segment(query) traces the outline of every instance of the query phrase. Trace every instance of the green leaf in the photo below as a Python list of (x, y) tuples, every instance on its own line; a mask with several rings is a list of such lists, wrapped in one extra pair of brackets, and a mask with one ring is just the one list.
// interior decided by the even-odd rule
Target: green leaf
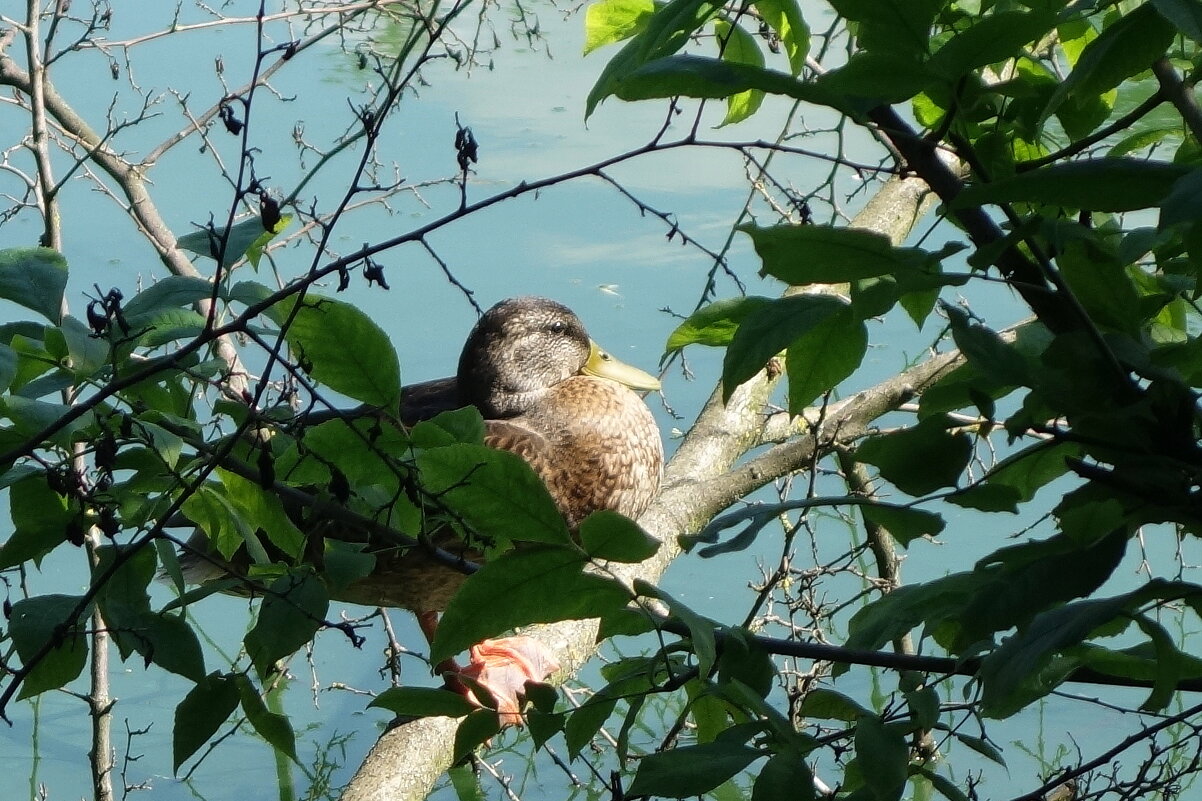
[(805, 64), (805, 58), (809, 51), (810, 31), (797, 0), (756, 0), (754, 5), (762, 20), (776, 33), (788, 58), (792, 75), (798, 75)]
[(965, 311), (946, 303), (943, 308), (947, 315), (957, 347), (981, 374), (1004, 386), (1030, 386), (1032, 381), (1029, 368), (1023, 356), (1014, 346), (1003, 341), (998, 334), (982, 325), (972, 323)]
[(707, 57), (691, 55), (674, 55), (652, 61), (611, 82), (606, 96), (613, 95), (623, 100), (632, 101), (683, 96), (704, 99), (723, 99), (752, 89), (850, 112), (848, 101), (840, 94), (817, 83), (798, 80), (788, 73)]
[(813, 776), (804, 759), (804, 754), (785, 751), (773, 755), (764, 765), (755, 781), (750, 801), (812, 801), (815, 797)]
[(1055, 25), (1056, 15), (1045, 11), (998, 11), (980, 18), (966, 29), (959, 31), (933, 55), (928, 65), (931, 70), (939, 73), (947, 80), (954, 81), (980, 67), (1015, 58), (1026, 44), (1039, 40)]
[(211, 297), (213, 293), (213, 284), (204, 278), (193, 276), (171, 275), (159, 280), (129, 300), (123, 307), (123, 313), (129, 318), (166, 309), (174, 309), (188, 307), (197, 301)]
[(909, 585), (898, 588), (857, 611), (849, 622), (847, 647), (851, 648), (875, 650), (905, 635), (924, 622), (936, 622), (962, 614), (968, 602), (980, 588), (980, 577), (970, 572), (956, 573), (918, 585)]
[(919, 248), (900, 248), (893, 245), (887, 236), (874, 232), (857, 228), (810, 225), (780, 225), (768, 227), (745, 225), (737, 228), (751, 237), (757, 253), (763, 262), (761, 273), (771, 275), (796, 287), (816, 283), (840, 283), (903, 271), (918, 271), (937, 261), (933, 255)]
[(460, 409), (442, 412), (430, 419), (420, 421), (410, 430), (409, 435), (415, 448), (432, 448), (461, 443), (476, 445), (483, 445), (486, 428), (479, 409), (474, 406), (467, 406)]
[(1000, 750), (985, 739), (967, 735), (955, 730), (950, 732), (956, 739), (971, 749), (1004, 767), (1006, 766), (1005, 760)]
[(1196, 42), (1202, 42), (1202, 7), (1194, 0), (1151, 0), (1150, 4), (1155, 8), (1157, 12), (1188, 37)]
[(719, 347), (728, 345), (740, 325), (747, 316), (773, 303), (772, 299), (756, 296), (745, 296), (736, 298), (720, 300), (703, 307), (694, 313), (674, 330), (667, 340), (664, 351), (671, 353), (678, 351), (691, 344), (698, 344)]
[(763, 755), (760, 751), (742, 744), (734, 744), (717, 741), (712, 743), (681, 747), (648, 755), (641, 760), (635, 777), (627, 791), (630, 796), (661, 796), (671, 798), (682, 798), (704, 794), (741, 772), (755, 760)]
[(442, 618), (431, 651), (431, 660), (436, 663), (484, 639), (520, 625), (602, 617), (609, 611), (622, 608), (630, 598), (627, 590), (617, 581), (583, 571), (589, 560), (574, 548), (558, 546), (529, 546), (488, 561), (480, 570), (468, 578), (450, 603)]
[(445, 716), (450, 717), (462, 717), (479, 709), (462, 695), (443, 688), (423, 687), (393, 687), (380, 694), (369, 704), (369, 708), (380, 708), (388, 710), (397, 715), (421, 717)]
[(65, 498), (49, 488), (45, 474), (38, 474), (15, 483), (10, 490), (10, 512), (14, 529), (12, 535), (0, 548), (0, 569), (6, 569), (31, 559), (37, 561), (67, 539), (68, 528), (75, 516), (75, 512), (69, 510)]
[(647, 19), (640, 32), (629, 41), (605, 66), (589, 94), (586, 102), (585, 119), (589, 117), (602, 100), (615, 93), (620, 83), (632, 73), (649, 62), (668, 56), (680, 50), (694, 33), (716, 14), (720, 6), (708, 0), (671, 0)]
[[(721, 47), (720, 57), (726, 62), (749, 65), (760, 68), (764, 67), (764, 57), (754, 37), (740, 26), (731, 24), (723, 19), (718, 19), (714, 21), (716, 35)], [(727, 98), (727, 113), (721, 125), (733, 124), (748, 118), (758, 110), (763, 101), (764, 93), (756, 89), (749, 89)]]
[(820, 687), (809, 690), (805, 695), (797, 713), (804, 717), (851, 722), (871, 714), (869, 710), (862, 706), (846, 695), (827, 688)]
[(226, 497), (250, 527), (262, 530), (274, 545), (290, 557), (300, 557), (306, 539), (304, 534), (289, 518), (278, 495), (267, 491), (258, 485), (229, 471), (218, 469), (218, 474), (226, 491)]
[(173, 771), (178, 772), (181, 765), (212, 737), (239, 705), (239, 690), (233, 677), (214, 672), (194, 687), (176, 707), (174, 718), (173, 741)]
[(1148, 637), (1154, 649), (1156, 670), (1153, 686), (1149, 696), (1141, 706), (1141, 711), (1156, 713), (1162, 710), (1169, 705), (1176, 693), (1178, 683), (1181, 679), (1185, 663), (1185, 655), (1174, 644), (1171, 636), (1159, 623), (1145, 615), (1135, 615), (1135, 621)]
[(868, 338), (866, 325), (854, 315), (850, 307), (846, 307), (839, 312), (823, 320), (791, 343), (786, 352), (785, 366), (789, 385), (788, 404), (790, 413), (799, 414), (818, 397), (835, 388), (858, 368), (867, 350)]
[[(260, 217), (255, 216), (234, 224), (229, 228), (221, 261), (223, 268), (228, 268), (246, 256), (257, 266), (258, 256), (264, 246), (287, 226), (291, 219), (291, 215), (283, 215), (273, 231), (266, 231)], [(196, 254), (217, 261), (225, 228), (212, 230), (204, 229), (187, 234), (177, 239), (177, 246)]]
[(920, 509), (880, 504), (866, 504), (860, 507), (865, 520), (883, 527), (904, 546), (920, 537), (938, 535), (945, 527), (945, 522), (941, 515)]
[(567, 526), (545, 485), (525, 460), (515, 454), (481, 445), (458, 444), (423, 451), (416, 456), (424, 487), (452, 508), (481, 533), (494, 537), (528, 542), (565, 543), (569, 541)]
[(1171, 191), (1175, 182), (1190, 171), (1185, 166), (1126, 158), (1101, 158), (1054, 165), (1014, 175), (992, 183), (973, 185), (964, 190), (951, 204), (953, 208), (963, 208), (990, 203), (1029, 202), (1100, 211), (1121, 212), (1157, 206)]
[(831, 4), (839, 15), (850, 21), (857, 23), (857, 41), (864, 49), (901, 53), (917, 58), (926, 55), (930, 46), (930, 29), (936, 11), (944, 6), (940, 0), (833, 0)]
[(851, 56), (843, 66), (819, 76), (814, 82), (814, 86), (834, 96), (840, 97), (845, 108), (851, 97), (859, 108), (866, 109), (883, 104), (900, 103), (918, 95), (933, 82), (934, 77), (925, 64), (907, 55), (887, 52), (861, 51)]
[(218, 491), (214, 485), (202, 485), (182, 505), (182, 512), (207, 535), (209, 542), (225, 559), (230, 559), (239, 547), (245, 546), (248, 554), (255, 563), (262, 564), (270, 561), (254, 530), (249, 526), (238, 509), (229, 501), (224, 492)]
[(68, 266), (62, 255), (52, 249), (39, 247), (0, 250), (0, 298), (8, 300), (40, 314), (55, 324), (61, 322), (62, 306), (68, 275)]
[(586, 55), (604, 46), (630, 38), (645, 28), (655, 8), (654, 0), (604, 0), (588, 5), (585, 16), (585, 42), (582, 54)]
[(896, 801), (903, 793), (908, 775), (909, 750), (901, 730), (885, 724), (876, 715), (868, 715), (860, 718), (856, 726), (854, 739), (856, 748), (856, 757), (860, 765), (863, 777), (874, 798), (880, 801)]
[(255, 687), (245, 674), (237, 674), (235, 680), (243, 711), (256, 732), (268, 742), (276, 751), (284, 754), (294, 762), (298, 762), (295, 747), (295, 736), (288, 718), (284, 715), (269, 710)]
[(1018, 514), (1019, 491), (1012, 487), (1003, 485), (983, 483), (972, 486), (956, 492), (945, 499), (949, 502), (965, 508), (969, 508), (987, 512), (1007, 512)]
[(1095, 540), (1082, 544), (1063, 534), (1039, 541), (1027, 542), (1000, 549), (979, 562), (972, 574), (977, 577), (978, 584), (973, 595), (962, 607), (962, 629), (955, 644), (955, 648), (964, 648), (997, 632), (1024, 626), (1043, 610), (1078, 597), (1086, 597), (1097, 590), (1117, 567), (1124, 554), (1128, 538), (1125, 529), (1119, 528), (1106, 533), (1106, 528), (1094, 533)]
[[(71, 615), (83, 600), (82, 596), (48, 594), (19, 600), (13, 604), (9, 621), (8, 632), (24, 667), (28, 670), (17, 696), (18, 701), (66, 685), (80, 675), (87, 661), (88, 643), (84, 634), (90, 609), (86, 604), (78, 618)], [(39, 652), (48, 645), (52, 645), (44, 656), (38, 660)]]
[(601, 510), (591, 514), (580, 524), (579, 533), (581, 544), (592, 558), (630, 563), (638, 563), (650, 558), (659, 550), (660, 543), (629, 518), (609, 510)]
[(723, 364), (723, 400), (728, 400), (736, 388), (762, 370), (769, 360), (824, 321), (844, 311), (848, 307), (845, 302), (833, 296), (801, 294), (782, 298), (760, 307), (747, 316), (736, 332), (728, 348)]
[(501, 730), (500, 716), (494, 710), (486, 709), (477, 709), (465, 717), (456, 730), (452, 762), (458, 762), (464, 759)]
[(855, 460), (877, 466), (881, 476), (909, 494), (917, 497), (943, 487), (954, 487), (972, 455), (973, 447), (971, 436), (963, 433), (954, 434), (948, 431), (951, 421), (946, 415), (936, 415), (922, 420), (918, 425), (895, 432), (872, 437), (864, 441), (855, 452)]
[(319, 579), (310, 572), (297, 571), (280, 577), (271, 584), (260, 607), (255, 625), (244, 638), (245, 649), (260, 676), (266, 675), (276, 661), (289, 655), (311, 640), (318, 629), (323, 625), (329, 601), (325, 587)]
[(285, 338), (293, 349), (302, 368), (317, 381), (350, 398), (378, 407), (391, 408), (398, 402), (400, 394), (400, 371), (398, 359), (386, 333), (365, 312), (350, 304), (310, 294), (303, 300), (303, 304), (289, 325), (287, 321), (289, 310), (287, 303), (272, 307), (269, 313), (280, 326), (286, 325)]
[(661, 589), (641, 579), (635, 579), (634, 588), (637, 594), (658, 599), (667, 604), (670, 612), (688, 627), (693, 651), (697, 659), (699, 674), (703, 676), (709, 675), (717, 657), (715, 630), (718, 626), (714, 622), (698, 614), (682, 602)]
[(1101, 34), (1087, 44), (1077, 60), (1073, 70), (1056, 90), (1043, 113), (1044, 120), (1069, 98), (1095, 97), (1118, 86), (1132, 76), (1150, 69), (1153, 62), (1164, 55), (1176, 32), (1173, 25), (1158, 13), (1153, 4), (1145, 4), (1136, 8), (1105, 28)]

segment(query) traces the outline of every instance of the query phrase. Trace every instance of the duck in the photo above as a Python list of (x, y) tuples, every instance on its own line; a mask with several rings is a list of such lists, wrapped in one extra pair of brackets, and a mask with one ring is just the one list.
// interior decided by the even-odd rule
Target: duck
[[(471, 406), (479, 410), (485, 424), (484, 444), (521, 456), (541, 479), (571, 531), (591, 513), (607, 509), (635, 519), (649, 506), (659, 487), (664, 457), (659, 429), (651, 412), (636, 391), (659, 391), (659, 379), (610, 355), (591, 339), (579, 317), (565, 305), (543, 297), (519, 297), (501, 301), (485, 312), (470, 332), (461, 353), (455, 377), (416, 385), (402, 391), (401, 424), (409, 427), (444, 410)], [(517, 723), (526, 680), (539, 682), (559, 668), (553, 657), (528, 637), (513, 637), (486, 641), (469, 650), (471, 662), (462, 669), (452, 661), (437, 667), (456, 690), (455, 676), (465, 676), (486, 688), (493, 697), (504, 723)], [(425, 636), (432, 641), (438, 615), (464, 578), (411, 555), (400, 571), (407, 580), (391, 586), (412, 588), (397, 604), (415, 610)]]
[[(591, 340), (583, 323), (569, 307), (545, 297), (525, 296), (503, 300), (484, 312), (466, 338), (454, 376), (403, 387), (395, 422), (406, 430), (443, 412), (468, 407), (477, 408), (485, 424), (484, 445), (520, 455), (541, 479), (571, 532), (591, 513), (607, 509), (637, 519), (658, 492), (664, 457), (661, 435), (651, 411), (637, 392), (659, 391), (661, 382), (652, 375), (615, 358)], [(384, 548), (377, 552), (374, 571), (344, 587), (332, 588), (331, 598), (346, 602), (406, 608), (415, 612), (424, 635), (432, 642), (439, 617), (467, 575), (419, 546), (406, 549)], [(434, 667), (449, 687), (476, 702), (459, 677), (484, 687), (493, 698), (503, 723), (518, 723), (526, 681), (542, 682), (559, 668), (553, 656), (529, 637), (518, 636), (485, 641), (469, 650), (470, 664), (461, 668), (453, 659)], [(437, 546), (452, 547), (453, 534), (438, 531), (429, 539)], [(484, 554), (461, 547), (457, 554), (477, 563)], [(327, 527), (322, 536), (337, 536)], [(212, 566), (211, 555), (202, 561)]]

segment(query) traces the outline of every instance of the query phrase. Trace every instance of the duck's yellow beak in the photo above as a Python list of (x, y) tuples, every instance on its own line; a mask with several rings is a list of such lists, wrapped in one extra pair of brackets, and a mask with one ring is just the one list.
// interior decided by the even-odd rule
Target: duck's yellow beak
[(623, 363), (602, 349), (590, 338), (590, 355), (581, 372), (585, 374), (608, 379), (622, 384), (635, 390), (659, 391), (661, 387), (660, 381), (654, 376), (638, 368)]

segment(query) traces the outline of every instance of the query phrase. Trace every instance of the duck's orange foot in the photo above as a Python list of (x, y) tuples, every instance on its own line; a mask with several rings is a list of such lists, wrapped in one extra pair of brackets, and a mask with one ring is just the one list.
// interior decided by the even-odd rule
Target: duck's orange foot
[[(470, 662), (468, 666), (459, 670), (457, 676), (485, 689), (492, 697), (503, 725), (522, 725), (521, 709), (524, 702), (527, 682), (542, 682), (560, 667), (553, 655), (542, 643), (532, 637), (517, 636), (483, 641), (469, 650)], [(478, 705), (483, 705), (473, 693), (465, 693), (468, 700)]]

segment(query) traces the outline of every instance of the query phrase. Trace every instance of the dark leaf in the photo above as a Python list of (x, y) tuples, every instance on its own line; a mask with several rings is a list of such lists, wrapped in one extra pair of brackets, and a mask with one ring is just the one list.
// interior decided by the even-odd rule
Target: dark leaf
[(386, 709), (398, 715), (416, 716), (420, 717), (431, 716), (463, 717), (480, 708), (468, 701), (466, 697), (443, 688), (425, 687), (393, 687), (383, 692), (369, 704), (369, 708), (379, 708)]
[(756, 749), (740, 744), (714, 742), (692, 746), (687, 746), (648, 755), (639, 762), (638, 770), (627, 792), (633, 796), (645, 795), (678, 798), (700, 795), (709, 791), (738, 774), (763, 754)]
[(925, 419), (915, 426), (896, 432), (868, 438), (856, 451), (854, 455), (857, 461), (876, 465), (882, 477), (910, 495), (919, 496), (943, 487), (954, 486), (971, 457), (973, 448), (971, 437), (967, 434), (949, 432), (950, 421), (945, 415), (937, 415)]
[(584, 571), (587, 557), (573, 548), (552, 546), (530, 546), (489, 561), (466, 581), (449, 605), (441, 620), (431, 654), (432, 661), (438, 662), (484, 639), (521, 625), (598, 617), (624, 606), (629, 599), (628, 591), (618, 582)]
[(324, 622), (329, 600), (325, 587), (320, 580), (309, 572), (298, 571), (280, 577), (270, 585), (261, 605), (255, 625), (244, 638), (247, 653), (259, 674), (266, 676), (276, 661), (289, 655), (309, 641)]
[(768, 361), (822, 322), (846, 309), (848, 305), (838, 298), (822, 295), (797, 295), (776, 300), (757, 309), (747, 316), (736, 332), (728, 348), (723, 364), (723, 398), (728, 401), (735, 388), (763, 370)]
[(59, 252), (46, 248), (15, 248), (0, 251), (0, 297), (36, 312), (56, 324), (61, 320), (63, 298), (68, 276), (67, 262)]
[(888, 532), (904, 546), (919, 537), (934, 536), (940, 533), (946, 525), (941, 515), (920, 509), (882, 504), (864, 504), (860, 508), (865, 520), (884, 527)]
[(214, 673), (191, 689), (175, 709), (173, 744), (173, 770), (177, 772), (182, 764), (212, 737), (239, 705), (239, 690), (233, 677)]
[(593, 558), (632, 563), (642, 562), (654, 555), (659, 549), (660, 543), (631, 520), (613, 511), (602, 510), (593, 513), (582, 522), (579, 528), (579, 537), (584, 548)]
[(909, 750), (901, 730), (885, 724), (875, 714), (860, 717), (855, 730), (856, 755), (866, 784), (878, 801), (895, 801), (900, 798), (904, 790), (908, 774)]
[[(85, 666), (88, 652), (88, 644), (83, 631), (86, 627), (89, 608), (85, 606), (79, 617), (72, 617), (72, 613), (82, 601), (82, 597), (57, 594), (50, 594), (22, 599), (13, 604), (9, 620), (8, 632), (24, 667), (29, 670), (22, 683), (16, 699), (21, 700), (65, 685), (79, 676)], [(39, 661), (38, 654), (48, 644), (52, 646)]]
[(1101, 158), (1054, 165), (1022, 173), (990, 183), (970, 186), (953, 201), (953, 207), (963, 208), (990, 203), (1029, 202), (1100, 211), (1122, 212), (1158, 206), (1171, 191), (1176, 181), (1189, 172), (1189, 167), (1127, 158), (1113, 159)]
[(245, 674), (237, 674), (235, 680), (243, 711), (256, 732), (278, 752), (283, 754), (296, 763), (295, 736), (288, 718), (284, 715), (268, 709), (257, 689)]

